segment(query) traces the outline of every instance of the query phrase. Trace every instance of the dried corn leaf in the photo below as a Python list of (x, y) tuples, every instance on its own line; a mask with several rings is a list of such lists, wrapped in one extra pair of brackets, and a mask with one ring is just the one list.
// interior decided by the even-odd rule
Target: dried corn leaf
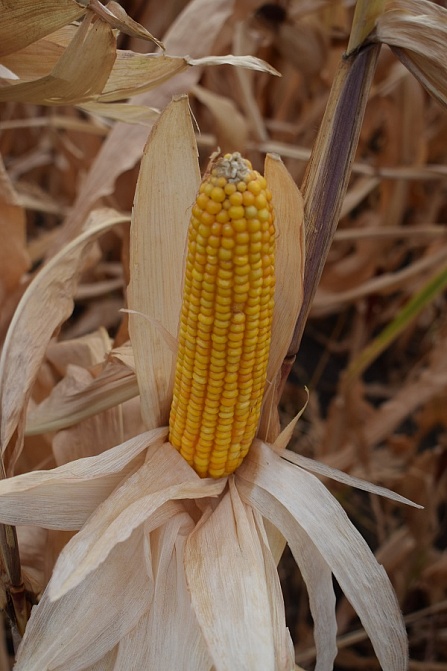
[(241, 67), (251, 70), (268, 73), (277, 76), (281, 76), (281, 74), (273, 67), (261, 59), (248, 55), (237, 55), (227, 54), (229, 55), (217, 56), (211, 56), (196, 58), (192, 58), (186, 57), (187, 62), (191, 65), (200, 66), (223, 65), (229, 65)]
[(11, 101), (32, 102), (37, 104), (56, 105), (73, 104), (87, 100), (101, 93), (108, 79), (115, 60), (116, 51), (116, 40), (109, 25), (101, 21), (97, 21), (91, 26), (89, 21), (85, 20), (78, 29), (75, 36), (54, 67), (51, 74), (34, 81), (11, 84), (0, 89), (0, 101)]
[(158, 117), (160, 113), (156, 109), (140, 105), (134, 105), (126, 103), (119, 103), (89, 102), (76, 106), (89, 114), (111, 119), (129, 124), (137, 124), (151, 127)]
[[(146, 130), (139, 125), (130, 126), (118, 123), (109, 135), (97, 157), (78, 195), (71, 214), (67, 219), (58, 241), (59, 245), (73, 238), (79, 231), (81, 224), (99, 198), (112, 192), (116, 178), (132, 167), (140, 160), (147, 134)], [(189, 54), (198, 57), (209, 53), (220, 30), (232, 12), (233, 0), (214, 0), (212, 14), (208, 12), (208, 0), (193, 0), (177, 18), (163, 39), (167, 49), (173, 55)], [(173, 79), (166, 82), (157, 89), (147, 93), (133, 102), (155, 106), (161, 109), (169, 102), (172, 96), (189, 90), (200, 78), (201, 68), (189, 68)], [(207, 15), (207, 22), (203, 21), (203, 14)]]
[(18, 198), (7, 174), (0, 155), (0, 237), (1, 241), (0, 250), (0, 304), (3, 304), (8, 294), (16, 288), (24, 274), (30, 266), (30, 260), (26, 250), (26, 224), (25, 213), (18, 203)]
[(64, 340), (60, 342), (51, 342), (47, 350), (47, 359), (62, 377), (66, 374), (68, 366), (73, 365), (89, 368), (98, 363), (103, 363), (105, 359), (112, 347), (112, 341), (105, 328), (101, 327), (96, 331), (72, 340)]
[(28, 45), (24, 48), (2, 57), (2, 64), (12, 71), (21, 81), (30, 81), (48, 75), (61, 57), (71, 41), (75, 36), (77, 31), (77, 27), (73, 25), (65, 26), (54, 33)]
[[(196, 145), (186, 96), (172, 102), (154, 127), (145, 148), (136, 190), (131, 229), (131, 280), (129, 285), (128, 300), (129, 308), (158, 321), (171, 335), (176, 335), (181, 307), (181, 290), (184, 253), (189, 216), (200, 182)], [(129, 325), (142, 404), (142, 413), (147, 427), (163, 426), (167, 423), (172, 393), (173, 354), (158, 330), (139, 314), (129, 313)]]
[(374, 39), (389, 45), (403, 63), (429, 92), (435, 98), (443, 105), (447, 107), (447, 69), (445, 55), (445, 47), (447, 40), (447, 9), (426, 0), (389, 0), (385, 11), (380, 17), (377, 23)]
[(105, 21), (110, 24), (113, 28), (119, 29), (123, 33), (132, 37), (137, 37), (151, 41), (164, 50), (164, 45), (159, 41), (140, 24), (132, 19), (118, 3), (112, 0), (105, 6), (98, 0), (89, 0), (88, 7)]
[(175, 56), (146, 54), (140, 54), (129, 51), (118, 51), (116, 61), (98, 100), (102, 102), (111, 102), (148, 91), (158, 86), (175, 75), (180, 73), (188, 68), (188, 61), (184, 58)]
[(14, 52), (38, 40), (65, 25), (81, 17), (85, 12), (85, 8), (81, 7), (75, 0), (41, 0), (37, 3), (33, 0), (15, 0), (11, 2), (7, 0), (0, 0), (0, 11), (2, 19), (0, 23), (0, 56)]
[[(116, 406), (93, 416), (68, 429), (58, 432), (54, 438), (52, 446), (57, 466), (82, 458), (94, 456), (100, 454), (122, 442), (144, 431), (140, 417), (139, 403), (136, 399), (131, 408), (128, 404), (126, 407)], [(128, 417), (128, 411), (132, 409), (132, 414)], [(127, 420), (125, 426), (122, 420)], [(81, 384), (80, 390), (85, 386)]]
[(245, 118), (239, 111), (234, 101), (229, 98), (213, 92), (201, 86), (195, 86), (192, 90), (193, 95), (204, 105), (209, 109), (214, 118), (216, 129), (217, 143), (223, 153), (237, 151), (244, 153), (245, 148), (248, 136), (248, 127)]
[(182, 58), (177, 56), (148, 54), (140, 54), (129, 51), (118, 51), (116, 60), (103, 91), (96, 99), (100, 102), (111, 102), (146, 92), (158, 86), (192, 66), (204, 66), (228, 64), (278, 75), (279, 73), (266, 63), (260, 59), (252, 57), (245, 57), (227, 56), (192, 59), (186, 56)]
[(35, 378), (42, 361), (47, 346), (54, 332), (71, 313), (73, 308), (73, 296), (76, 289), (78, 276), (84, 262), (86, 252), (92, 243), (104, 232), (127, 219), (108, 209), (96, 213), (88, 230), (81, 235), (51, 260), (38, 274), (25, 292), (12, 320), (5, 342), (0, 361), (0, 376), (1, 452), (5, 452), (15, 431), (19, 428), (19, 436), (13, 448), (12, 463), (21, 449), (22, 416)]
[(28, 412), (26, 427), (26, 435), (35, 435), (66, 428), (95, 414), (101, 412), (135, 397), (139, 393), (137, 380), (134, 372), (121, 362), (112, 360), (97, 377), (81, 388), (74, 388), (70, 380), (66, 378), (56, 385), (47, 398)]

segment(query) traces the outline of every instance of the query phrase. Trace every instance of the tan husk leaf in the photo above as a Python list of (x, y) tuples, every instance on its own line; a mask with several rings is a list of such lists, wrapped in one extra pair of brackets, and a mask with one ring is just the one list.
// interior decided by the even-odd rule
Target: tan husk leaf
[[(153, 431), (143, 433), (127, 441), (96, 456), (80, 459), (47, 471), (34, 471), (3, 480), (0, 497), (0, 503), (2, 511), (2, 522), (15, 525), (30, 524), (52, 529), (78, 530), (84, 525), (89, 517), (96, 509), (129, 474), (142, 464), (148, 446), (155, 448), (166, 439), (167, 428), (159, 428)], [(40, 503), (36, 507), (36, 499)]]
[[(191, 210), (200, 182), (200, 177), (194, 133), (190, 117), (187, 97), (182, 97), (171, 102), (154, 128), (145, 147), (136, 190), (131, 229), (131, 264), (132, 272), (128, 295), (129, 308), (158, 321), (170, 333), (176, 337), (181, 306), (181, 289), (187, 227)], [(172, 391), (173, 355), (159, 331), (139, 315), (131, 312), (129, 316), (129, 325), (142, 403), (142, 414), (147, 427), (152, 428), (167, 424)], [(159, 270), (160, 258), (170, 269), (169, 280)], [(169, 197), (165, 196), (167, 184), (171, 184)], [(159, 244), (154, 245), (155, 238)]]
[[(282, 602), (277, 580), (271, 584), (266, 578), (264, 559), (252, 508), (242, 502), (231, 478), (230, 488), (214, 509), (210, 507), (203, 515), (188, 539), (185, 554), (185, 569), (193, 607), (216, 667), (221, 671), (229, 671), (236, 668), (250, 668), (274, 670), (290, 669), (292, 662), (289, 641), (284, 641), (280, 650), (275, 650), (274, 623), (273, 619), (275, 612), (270, 607), (272, 601), (277, 604)], [(250, 659), (250, 666), (245, 665)], [(282, 612), (282, 623), (285, 616)], [(271, 596), (269, 590), (275, 592)]]
[(87, 575), (105, 561), (115, 546), (129, 538), (134, 529), (144, 523), (149, 524), (152, 519), (153, 529), (159, 526), (158, 512), (167, 503), (185, 499), (196, 499), (219, 496), (226, 484), (226, 479), (201, 479), (188, 465), (178, 452), (169, 443), (159, 446), (153, 439), (146, 442), (147, 450), (144, 464), (106, 499), (101, 507), (95, 511), (71, 543), (71, 547), (61, 555), (54, 573), (50, 593), (51, 600), (57, 600), (84, 580)]
[[(401, 612), (385, 571), (376, 561), (365, 540), (349, 521), (343, 509), (319, 480), (302, 469), (296, 468), (292, 477), (287, 464), (266, 445), (259, 441), (255, 441), (245, 460), (237, 472), (237, 486), (242, 498), (278, 527), (288, 542), (298, 564), (302, 555), (303, 541), (303, 531), (307, 534), (331, 569), (341, 588), (357, 612), (370, 638), (380, 663), (388, 671), (405, 671), (407, 658), (407, 640)], [(317, 582), (307, 583), (308, 592), (318, 588)], [(327, 583), (328, 595), (332, 586)], [(321, 620), (325, 617), (322, 611)]]
[(276, 282), (275, 289), (275, 307), (272, 328), (272, 340), (276, 347), (270, 353), (267, 375), (268, 380), (272, 381), (278, 372), (285, 357), (290, 343), (289, 339), (300, 310), (303, 298), (303, 280), (305, 259), (304, 216), (303, 196), (279, 156), (267, 153), (264, 172), (268, 186), (272, 193), (272, 200), (275, 212), (275, 220), (277, 229), (275, 271)]
[(38, 4), (33, 0), (16, 0), (12, 3), (8, 0), (0, 0), (0, 10), (2, 19), (0, 23), (0, 57), (23, 48), (82, 16), (86, 10), (73, 0), (39, 0)]
[(443, 105), (447, 107), (447, 74), (445, 54), (445, 46), (447, 42), (447, 9), (426, 0), (389, 0), (384, 13), (379, 17), (373, 39), (388, 44), (403, 63), (428, 91), (435, 98)]
[(272, 327), (272, 343), (276, 344), (271, 348), (267, 373), (267, 383), (258, 435), (265, 439), (276, 438), (278, 427), (274, 417), (277, 400), (277, 388), (281, 366), (289, 348), (291, 335), (302, 305), (303, 293), (304, 256), (305, 252), (303, 198), (293, 179), (277, 155), (267, 154), (265, 162), (265, 177), (272, 193), (272, 198), (275, 214), (276, 239), (275, 270), (276, 281), (275, 292), (275, 306)]
[[(94, 241), (105, 231), (127, 220), (124, 216), (110, 210), (103, 210), (98, 212), (92, 218), (90, 227), (57, 255), (39, 272), (24, 294), (11, 322), (5, 342), (0, 361), (0, 378), (1, 452), (4, 453), (19, 423), (19, 434), (23, 429), (21, 420), (33, 383), (43, 359), (46, 348), (54, 332), (73, 311), (73, 296), (76, 289), (79, 274), (84, 262), (86, 252)], [(21, 439), (19, 435), (12, 458), (11, 467), (21, 448)]]

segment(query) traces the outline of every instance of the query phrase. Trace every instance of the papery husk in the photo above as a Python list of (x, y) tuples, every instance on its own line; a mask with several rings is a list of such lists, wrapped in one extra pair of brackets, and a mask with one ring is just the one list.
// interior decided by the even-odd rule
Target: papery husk
[[(187, 98), (183, 97), (173, 101), (166, 109), (154, 128), (145, 147), (136, 190), (131, 229), (130, 265), (132, 270), (128, 293), (128, 307), (159, 322), (164, 329), (176, 336), (181, 308), (181, 291), (187, 228), (192, 207), (201, 181), (193, 128), (190, 117)], [(129, 326), (142, 404), (142, 414), (147, 428), (167, 425), (172, 394), (173, 374), (173, 353), (167, 346), (158, 330), (139, 315), (131, 312), (129, 316)], [(169, 269), (169, 273), (160, 273), (160, 264)]]
[(112, 120), (124, 122), (128, 124), (138, 124), (147, 126), (151, 128), (153, 124), (159, 116), (159, 111), (153, 108), (136, 105), (132, 105), (124, 102), (108, 103), (91, 101), (77, 106), (78, 108), (83, 110), (89, 114), (95, 116), (104, 117)]
[(284, 610), (278, 615), (275, 608), (283, 606), (278, 578), (272, 581), (272, 571), (268, 572), (267, 580), (265, 561), (270, 562), (276, 571), (271, 555), (265, 556), (262, 552), (253, 510), (242, 502), (231, 478), (230, 488), (214, 509), (210, 507), (203, 515), (188, 539), (185, 554), (185, 570), (193, 606), (215, 666), (218, 671), (230, 671), (234, 669), (262, 669), (266, 671), (289, 671), (293, 663), (293, 651), (290, 638), (286, 636)]
[(133, 399), (132, 401), (120, 404), (100, 412), (96, 412), (92, 417), (79, 422), (74, 426), (58, 432), (52, 441), (52, 448), (55, 460), (57, 465), (68, 463), (77, 459), (97, 455), (143, 432), (144, 428), (141, 418), (139, 399)]
[(112, 347), (113, 342), (104, 326), (99, 329), (77, 338), (58, 341), (54, 340), (49, 344), (46, 355), (47, 359), (62, 377), (66, 374), (68, 366), (74, 365), (87, 368), (104, 362)]
[[(287, 540), (297, 563), (306, 575), (306, 568), (300, 564), (313, 543), (315, 547), (314, 557), (318, 552), (330, 568), (341, 588), (357, 612), (370, 638), (384, 671), (405, 671), (407, 667), (408, 648), (405, 628), (397, 599), (384, 569), (377, 563), (366, 542), (349, 520), (341, 506), (316, 477), (301, 469), (290, 469), (270, 448), (259, 441), (255, 441), (244, 462), (237, 472), (236, 483), (243, 500), (258, 510), (278, 528)], [(328, 664), (335, 654), (335, 637), (336, 633), (333, 588), (329, 573), (308, 574), (307, 587), (315, 624), (315, 636), (318, 658), (325, 659), (325, 652), (329, 654)], [(308, 569), (312, 568), (312, 559), (308, 564)], [(316, 666), (322, 670), (330, 666)]]
[(77, 26), (73, 24), (65, 26), (46, 36), (6, 55), (2, 55), (2, 64), (8, 68), (19, 80), (26, 81), (31, 81), (49, 75), (51, 71), (63, 54), (65, 50), (76, 35), (77, 30)]
[[(46, 348), (55, 330), (66, 320), (73, 310), (73, 296), (77, 286), (78, 277), (85, 261), (85, 255), (92, 244), (102, 233), (127, 220), (124, 216), (110, 210), (97, 211), (88, 229), (50, 261), (36, 276), (23, 295), (9, 328), (0, 360), (0, 373), (1, 451), (4, 456), (9, 445), (9, 471), (13, 470), (14, 464), (22, 448), (24, 411), (36, 376), (43, 359)], [(15, 440), (11, 441), (15, 431), (19, 431)]]
[(303, 302), (303, 283), (305, 259), (304, 221), (303, 200), (302, 195), (291, 176), (278, 156), (267, 153), (264, 172), (268, 187), (272, 193), (272, 201), (275, 213), (275, 226), (277, 233), (275, 259), (275, 305), (272, 326), (272, 341), (267, 372), (267, 384), (258, 434), (263, 439), (272, 441), (277, 437), (279, 430), (278, 418), (275, 414), (278, 401), (278, 391), (281, 383), (280, 370), (289, 348), (291, 336)]
[[(79, 530), (96, 509), (128, 475), (142, 465), (145, 451), (151, 446), (155, 448), (166, 439), (167, 428), (160, 428), (153, 431), (141, 434), (96, 456), (77, 460), (47, 471), (34, 471), (3, 480), (0, 497), (1, 516), (4, 523), (16, 525), (29, 524), (49, 529), (64, 530)], [(40, 506), (35, 506), (38, 499)]]
[(403, 504), (422, 509), (422, 506), (398, 494), (387, 488), (379, 486), (362, 479), (355, 477), (321, 462), (303, 456), (285, 448), (289, 442), (296, 424), (302, 413), (302, 410), (283, 430), (271, 447), (272, 447), (279, 456), (303, 469), (319, 475), (358, 489), (379, 495)]
[[(168, 443), (160, 446), (158, 436), (146, 441), (145, 463), (128, 479), (124, 479), (122, 485), (114, 490), (104, 501), (102, 506), (95, 511), (67, 548), (62, 552), (54, 572), (50, 592), (50, 598), (55, 601), (81, 583), (88, 575), (105, 561), (115, 546), (127, 540), (135, 529), (144, 523), (147, 531), (156, 529), (171, 517), (173, 511), (177, 510), (176, 502), (185, 499), (196, 499), (219, 496), (226, 484), (226, 480), (202, 479), (192, 470), (177, 450)], [(133, 442), (141, 439), (140, 435)], [(114, 450), (122, 449), (122, 445)]]
[[(150, 554), (152, 571), (156, 578), (151, 606), (146, 615), (126, 638), (120, 642), (118, 654), (114, 669), (118, 671), (126, 671), (130, 668), (171, 669), (177, 668), (180, 660), (185, 660), (185, 664), (193, 671), (209, 671), (213, 665), (196, 618), (191, 608), (191, 603), (186, 584), (184, 568), (184, 553), (188, 535), (194, 527), (194, 522), (188, 513), (180, 511), (162, 527), (152, 532), (147, 544)], [(149, 533), (145, 527), (144, 531), (146, 538)], [(176, 598), (171, 598), (174, 593)]]
[[(153, 594), (153, 582), (145, 571), (135, 571), (135, 559), (142, 559), (142, 531), (138, 528), (125, 543), (120, 543), (114, 548), (107, 562), (91, 574), (78, 589), (73, 591), (71, 597), (52, 604), (46, 591), (37, 607), (33, 612), (17, 655), (16, 671), (41, 671), (46, 668), (65, 669), (88, 669), (104, 656), (103, 663), (91, 669), (110, 669), (116, 656), (115, 646), (122, 637), (132, 630), (146, 613)], [(90, 594), (88, 609), (80, 607), (86, 594)], [(99, 599), (94, 595), (103, 595), (105, 599)]]

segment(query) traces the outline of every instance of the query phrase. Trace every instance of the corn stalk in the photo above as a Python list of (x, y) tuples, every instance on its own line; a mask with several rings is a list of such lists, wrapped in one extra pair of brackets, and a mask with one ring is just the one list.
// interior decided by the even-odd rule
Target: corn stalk
[(347, 54), (343, 56), (336, 75), (316, 141), (312, 151), (302, 185), (306, 238), (306, 262), (304, 276), (304, 299), (287, 355), (283, 364), (278, 399), (295, 360), (312, 303), (337, 226), (343, 202), (347, 189), (369, 93), (380, 49), (380, 44), (362, 46), (363, 42), (374, 26), (376, 19), (383, 10), (383, 2), (371, 3), (360, 1), (357, 5)]

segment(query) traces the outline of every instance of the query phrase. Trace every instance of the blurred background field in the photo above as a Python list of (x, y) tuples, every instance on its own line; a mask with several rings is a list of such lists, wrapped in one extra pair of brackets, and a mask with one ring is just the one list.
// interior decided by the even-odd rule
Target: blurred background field
[[(309, 403), (294, 432), (293, 450), (392, 489), (424, 506), (421, 512), (329, 481), (325, 482), (372, 547), (393, 582), (407, 623), (412, 671), (447, 671), (447, 316), (445, 291), (435, 291), (421, 298), (412, 318), (401, 331), (398, 326), (406, 305), (447, 268), (447, 111), (431, 98), (386, 45), (381, 50), (342, 215), (312, 307), (300, 349), (281, 401), (281, 417), (286, 423), (306, 401), (305, 385), (310, 389)], [(102, 116), (85, 106), (7, 101), (0, 103), (0, 153), (3, 159), (0, 211), (5, 215), (0, 223), (0, 343), (4, 343), (6, 333), (21, 295), (39, 268), (80, 231), (89, 212), (99, 204), (130, 214), (141, 155), (156, 110), (166, 105), (172, 94), (188, 92), (195, 121), (202, 168), (217, 146), (225, 151), (240, 151), (260, 170), (266, 152), (278, 152), (300, 186), (340, 59), (347, 47), (355, 2), (331, 0), (296, 0), (266, 4), (251, 0), (208, 2), (208, 14), (190, 15), (184, 31), (169, 32), (187, 1), (121, 0), (128, 15), (166, 43), (168, 55), (199, 57), (206, 55), (251, 54), (263, 59), (281, 73), (281, 77), (225, 65), (189, 67), (159, 86), (132, 99), (134, 105), (148, 108), (148, 115), (131, 123)], [(32, 393), (31, 408), (43, 401), (67, 372), (62, 345), (96, 332), (99, 352), (123, 345), (127, 339), (127, 318), (122, 312), (128, 280), (128, 223), (103, 235), (86, 262), (76, 294), (75, 310), (51, 343)], [(286, 550), (280, 566), (289, 626), (296, 645), (296, 662), (305, 669), (314, 668), (312, 624), (302, 580)], [(341, 597), (338, 605), (339, 651), (336, 670), (380, 670), (371, 647), (348, 602)], [(56, 465), (54, 433), (28, 435), (15, 472)], [(117, 48), (139, 53), (158, 50), (155, 43), (120, 33)], [(208, 21), (217, 24), (216, 35), (208, 49), (203, 41)], [(103, 354), (96, 360), (81, 363), (96, 377)], [(52, 563), (47, 556), (39, 571), (47, 575)], [(64, 541), (59, 537), (53, 548), (53, 560)], [(371, 352), (369, 348), (378, 337), (384, 344)], [(33, 552), (28, 535), (23, 554)], [(43, 57), (39, 77), (48, 74)], [(298, 278), (290, 277), (290, 292)]]

